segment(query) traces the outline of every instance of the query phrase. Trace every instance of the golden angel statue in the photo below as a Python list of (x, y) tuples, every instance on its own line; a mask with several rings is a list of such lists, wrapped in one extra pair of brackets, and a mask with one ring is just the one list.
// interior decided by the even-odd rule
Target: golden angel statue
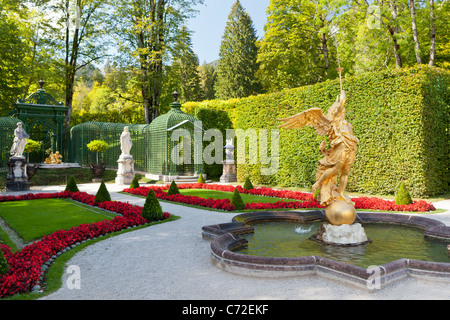
[[(305, 126), (311, 126), (315, 128), (317, 134), (328, 137), (330, 148), (326, 149), (326, 141), (321, 142), (319, 149), (324, 157), (319, 161), (319, 165), (316, 176), (316, 182), (312, 187), (312, 192), (314, 193), (319, 190), (317, 198), (326, 208), (337, 202), (345, 202), (353, 207), (352, 211), (354, 211), (354, 206), (350, 198), (344, 194), (347, 185), (350, 168), (354, 164), (358, 140), (353, 134), (353, 130), (352, 126), (345, 118), (345, 104), (347, 99), (345, 91), (341, 89), (340, 95), (328, 110), (326, 116), (320, 108), (312, 108), (290, 117), (278, 120), (284, 122), (280, 127), (291, 129), (299, 129)], [(353, 223), (354, 219), (350, 222), (352, 218), (341, 220), (349, 224)], [(336, 182), (338, 174), (340, 174), (338, 187)], [(329, 221), (333, 224), (340, 224), (339, 222), (333, 221)], [(355, 212), (348, 215), (355, 216)], [(327, 218), (330, 219), (326, 212)]]
[(61, 164), (62, 162), (62, 155), (58, 152), (60, 151), (56, 151), (54, 154), (52, 151), (48, 158), (45, 159), (44, 163), (49, 164)]

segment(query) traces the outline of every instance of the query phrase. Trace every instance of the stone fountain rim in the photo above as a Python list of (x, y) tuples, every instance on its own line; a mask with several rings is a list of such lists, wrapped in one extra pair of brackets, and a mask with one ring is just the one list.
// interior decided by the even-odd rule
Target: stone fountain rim
[[(211, 244), (211, 255), (218, 266), (225, 270), (235, 273), (254, 276), (277, 277), (307, 275), (315, 274), (338, 279), (368, 289), (368, 281), (372, 281), (372, 274), (366, 269), (350, 264), (332, 259), (319, 256), (281, 257), (267, 257), (247, 255), (231, 251), (248, 243), (238, 235), (255, 232), (249, 224), (257, 222), (280, 221), (289, 221), (303, 223), (318, 221), (326, 221), (325, 214), (321, 210), (306, 211), (265, 211), (247, 212), (234, 216), (231, 223), (226, 223), (202, 227), (204, 237), (212, 239)], [(381, 271), (380, 278), (380, 284), (384, 286), (403, 279), (409, 276), (434, 280), (450, 281), (450, 263), (421, 261), (403, 258), (378, 266)], [(450, 240), (450, 227), (439, 221), (424, 217), (406, 214), (375, 212), (357, 212), (357, 217), (355, 223), (383, 223), (415, 227), (423, 230), (426, 237), (441, 240)]]

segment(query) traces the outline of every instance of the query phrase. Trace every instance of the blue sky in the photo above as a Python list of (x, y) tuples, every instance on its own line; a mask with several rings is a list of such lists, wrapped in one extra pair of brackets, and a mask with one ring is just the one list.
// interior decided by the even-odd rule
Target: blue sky
[[(211, 62), (219, 58), (219, 51), (222, 37), (231, 8), (236, 0), (205, 0), (203, 5), (199, 5), (197, 8), (199, 11), (197, 15), (188, 22), (188, 28), (193, 32), (192, 36), (193, 50), (198, 55), (200, 64)], [(257, 32), (258, 37), (262, 38), (264, 34), (264, 26), (267, 21), (266, 14), (266, 10), (270, 3), (270, 0), (240, 0), (241, 4), (250, 16)]]

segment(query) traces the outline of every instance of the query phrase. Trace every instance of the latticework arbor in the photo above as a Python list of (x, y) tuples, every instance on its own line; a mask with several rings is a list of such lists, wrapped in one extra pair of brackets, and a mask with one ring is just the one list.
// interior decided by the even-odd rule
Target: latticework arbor
[(10, 151), (12, 144), (13, 146), (14, 135), (14, 131), (17, 126), (17, 122), (21, 122), (19, 119), (11, 117), (0, 117), (0, 170), (6, 170), (8, 161), (11, 156)]
[(89, 121), (75, 126), (71, 128), (69, 137), (70, 141), (68, 148), (69, 162), (74, 163), (78, 163), (85, 166), (96, 162), (96, 153), (88, 150), (87, 144), (94, 140), (103, 140), (108, 143), (109, 148), (100, 154), (101, 161), (105, 162), (107, 167), (112, 168), (117, 168), (117, 161), (121, 153), (120, 144), (120, 137), (123, 131), (124, 127), (128, 126), (130, 134), (132, 138), (133, 145), (131, 152), (135, 161), (135, 170), (145, 172), (148, 166), (149, 156), (148, 151), (150, 143), (148, 125), (142, 124), (131, 124), (109, 123)]
[(157, 175), (193, 175), (203, 173), (202, 146), (201, 133), (203, 129), (200, 121), (194, 116), (181, 111), (181, 106), (176, 100), (171, 106), (171, 110), (167, 113), (156, 118), (149, 126), (151, 145), (151, 155), (148, 172)]
[(194, 116), (181, 111), (181, 105), (175, 100), (169, 112), (158, 117), (149, 124), (126, 124), (95, 122), (88, 122), (74, 126), (70, 131), (70, 142), (68, 146), (69, 162), (76, 163), (86, 166), (91, 162), (96, 163), (96, 154), (88, 150), (86, 146), (91, 140), (104, 140), (110, 147), (100, 155), (100, 159), (110, 168), (117, 168), (117, 161), (121, 153), (120, 144), (120, 136), (125, 126), (129, 127), (133, 145), (131, 150), (131, 154), (135, 161), (135, 170), (146, 173), (159, 179), (163, 176), (177, 176), (196, 175), (204, 173), (202, 153), (202, 126), (200, 121)]

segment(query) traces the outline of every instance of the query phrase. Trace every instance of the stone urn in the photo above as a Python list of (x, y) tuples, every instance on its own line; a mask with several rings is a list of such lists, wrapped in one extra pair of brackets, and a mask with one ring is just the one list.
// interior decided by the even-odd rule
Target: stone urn
[(105, 170), (106, 166), (106, 164), (105, 163), (99, 164), (90, 163), (90, 169), (94, 177), (93, 181), (96, 182), (98, 182), (102, 180), (102, 176)]
[(32, 178), (37, 172), (39, 168), (39, 164), (37, 163), (33, 163), (35, 164), (28, 164), (27, 167), (27, 172), (28, 180), (31, 180)]

